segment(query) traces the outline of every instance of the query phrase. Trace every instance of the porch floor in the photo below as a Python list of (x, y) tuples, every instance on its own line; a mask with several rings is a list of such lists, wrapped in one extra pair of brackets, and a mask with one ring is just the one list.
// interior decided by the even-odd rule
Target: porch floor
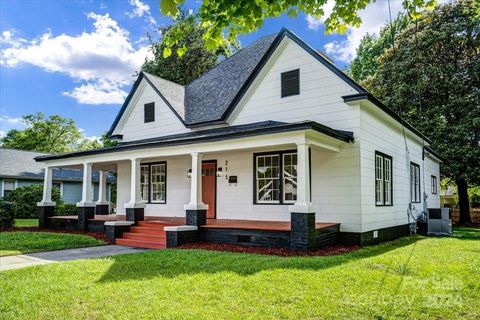
[[(265, 221), (245, 220), (223, 219), (207, 219), (207, 224), (201, 226), (201, 228), (214, 229), (233, 229), (256, 230), (281, 231), (291, 231), (290, 222), (286, 221)], [(147, 216), (144, 220), (153, 223), (173, 225), (181, 225), (185, 224), (185, 218), (181, 217), (171, 217)], [(96, 215), (91, 221), (99, 222), (104, 221), (121, 221), (125, 220), (125, 216), (121, 215)], [(69, 216), (54, 216), (50, 219), (59, 220), (76, 220), (79, 218), (75, 215)], [(316, 223), (316, 229), (323, 229), (338, 225), (338, 223)]]
[[(217, 219), (208, 219), (206, 225), (202, 225), (201, 228), (222, 229), (234, 229), (257, 230), (280, 231), (290, 231), (291, 227), (290, 222), (286, 221), (265, 221), (243, 220)], [(321, 229), (331, 227), (340, 224), (332, 223), (316, 223), (316, 229)]]

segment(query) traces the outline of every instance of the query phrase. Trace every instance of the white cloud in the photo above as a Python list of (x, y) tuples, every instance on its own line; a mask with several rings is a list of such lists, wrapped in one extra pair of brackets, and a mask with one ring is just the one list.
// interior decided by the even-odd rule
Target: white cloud
[(122, 89), (132, 81), (132, 75), (139, 70), (142, 64), (149, 53), (148, 46), (144, 46), (136, 48), (130, 40), (128, 31), (120, 27), (117, 22), (110, 17), (108, 13), (104, 15), (89, 13), (86, 18), (93, 20), (93, 27), (91, 32), (85, 31), (77, 35), (60, 34), (55, 36), (49, 31), (31, 40), (14, 37), (12, 31), (4, 31), (0, 39), (0, 44), (3, 49), (0, 53), (0, 64), (9, 67), (17, 67), (23, 64), (30, 64), (51, 72), (57, 72), (65, 74), (82, 83), (79, 87), (73, 89), (63, 94), (75, 98), (79, 103), (94, 104), (110, 103), (115, 104), (121, 102), (120, 97), (126, 97), (126, 92)]
[(23, 125), (23, 119), (20, 117), (14, 117), (4, 116), (0, 116), (0, 122), (9, 124), (10, 125)]
[(101, 81), (87, 83), (77, 87), (70, 91), (63, 92), (63, 95), (71, 97), (75, 99), (82, 104), (120, 104), (123, 102), (127, 95), (126, 91), (121, 90), (117, 83), (104, 80), (99, 80)]
[(137, 0), (128, 0), (129, 4), (134, 7), (132, 11), (130, 12), (125, 12), (126, 15), (131, 18), (140, 17), (145, 17), (147, 21), (151, 24), (156, 24), (155, 20), (151, 14), (149, 5), (142, 2), (143, 1)]
[(308, 24), (308, 28), (313, 30), (317, 30), (319, 27), (323, 25), (325, 21), (330, 15), (335, 5), (335, 1), (333, 0), (328, 0), (326, 4), (322, 8), (324, 12), (323, 16), (319, 19), (313, 17), (309, 15), (307, 15), (306, 19)]
[(6, 132), (2, 130), (0, 130), (0, 139), (6, 136)]

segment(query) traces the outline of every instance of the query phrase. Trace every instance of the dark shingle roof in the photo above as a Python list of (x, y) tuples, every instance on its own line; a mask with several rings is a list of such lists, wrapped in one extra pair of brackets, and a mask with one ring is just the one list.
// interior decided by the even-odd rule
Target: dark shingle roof
[(118, 152), (129, 150), (165, 147), (226, 140), (244, 137), (258, 136), (268, 134), (306, 130), (314, 130), (343, 142), (352, 142), (354, 139), (352, 132), (336, 130), (313, 121), (305, 121), (293, 123), (288, 123), (273, 121), (264, 121), (244, 125), (230, 126), (213, 129), (202, 130), (185, 133), (126, 142), (120, 144), (114, 147), (54, 155), (48, 155), (35, 158), (36, 161), (42, 161), (67, 158), (74, 158), (80, 156)]
[(185, 91), (185, 122), (188, 124), (193, 124), (216, 120), (220, 119), (225, 111), (269, 48), (278, 34), (273, 34), (260, 38), (250, 45), (244, 48), (220, 63), (210, 70), (186, 86)]

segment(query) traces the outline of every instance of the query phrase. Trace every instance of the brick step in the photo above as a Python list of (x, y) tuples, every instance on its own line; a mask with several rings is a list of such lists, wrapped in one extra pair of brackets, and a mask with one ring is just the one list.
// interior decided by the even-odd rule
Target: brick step
[(153, 249), (162, 249), (166, 248), (166, 244), (163, 240), (162, 242), (156, 241), (155, 242), (151, 241), (145, 241), (130, 239), (126, 239), (120, 238), (115, 240), (116, 245), (121, 245), (135, 247)]
[(138, 221), (138, 226), (142, 227), (146, 227), (155, 229), (159, 229), (164, 230), (162, 229), (166, 226), (174, 226), (174, 224), (165, 223), (163, 222), (145, 221)]
[(165, 235), (166, 233), (163, 229), (144, 227), (131, 227), (130, 230), (131, 233), (150, 234), (153, 235)]
[(138, 233), (124, 232), (122, 238), (127, 239), (139, 240), (144, 241), (165, 242), (166, 236), (167, 235), (155, 235), (142, 233)]

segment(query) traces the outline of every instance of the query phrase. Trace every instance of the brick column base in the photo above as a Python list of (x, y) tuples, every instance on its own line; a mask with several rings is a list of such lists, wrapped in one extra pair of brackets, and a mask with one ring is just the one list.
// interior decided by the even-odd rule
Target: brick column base
[(107, 204), (97, 204), (95, 208), (95, 214), (98, 215), (108, 215), (109, 213), (109, 205)]
[(54, 216), (55, 210), (55, 206), (39, 206), (38, 209), (39, 223), (39, 227), (42, 228), (48, 228), (51, 220), (48, 218)]
[(132, 222), (122, 221), (109, 221), (105, 223), (105, 228), (106, 236), (108, 240), (114, 243), (116, 238), (120, 238), (122, 237), (124, 232), (129, 232), (131, 227), (133, 223)]
[(166, 227), (166, 240), (167, 248), (175, 247), (183, 244), (197, 242), (199, 239), (199, 232), (198, 227), (194, 226), (179, 226), (177, 227)]
[(186, 210), (186, 225), (197, 226), (205, 225), (206, 223), (206, 210)]
[(315, 213), (301, 213), (291, 212), (291, 225), (290, 244), (292, 248), (302, 250), (306, 250), (311, 248), (314, 246), (315, 228)]
[(83, 207), (77, 207), (78, 221), (78, 229), (81, 230), (88, 230), (88, 221), (89, 219), (93, 219), (95, 215), (95, 207), (91, 206), (87, 206)]
[(133, 221), (136, 225), (138, 221), (143, 221), (144, 219), (144, 208), (126, 208), (126, 221)]

